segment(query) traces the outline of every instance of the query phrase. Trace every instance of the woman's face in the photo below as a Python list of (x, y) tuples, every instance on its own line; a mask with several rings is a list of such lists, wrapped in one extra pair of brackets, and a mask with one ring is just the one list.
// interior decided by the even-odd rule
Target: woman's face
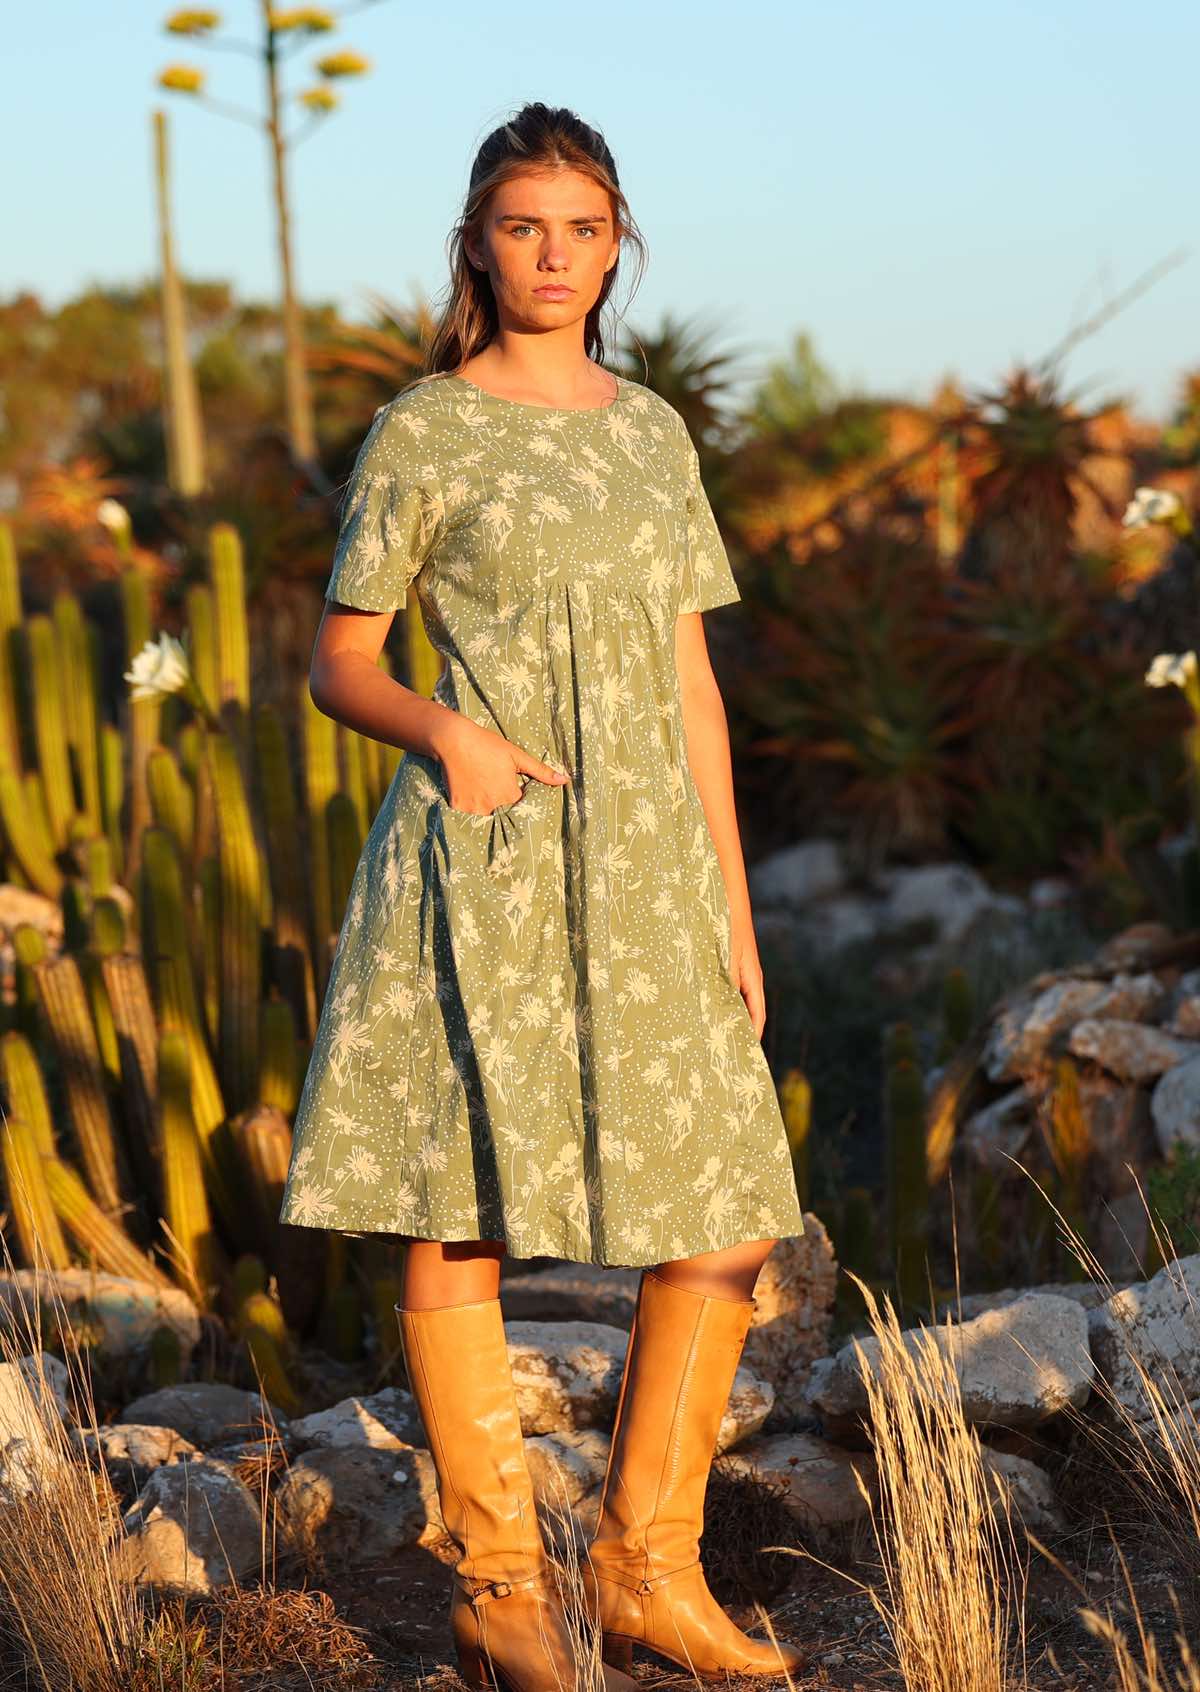
[(580, 172), (565, 170), (523, 173), (501, 184), (488, 199), (479, 240), (464, 238), (469, 259), (489, 273), (501, 327), (560, 328), (585, 317), (596, 301), (606, 273), (616, 261), (619, 251), (609, 196), (601, 186)]

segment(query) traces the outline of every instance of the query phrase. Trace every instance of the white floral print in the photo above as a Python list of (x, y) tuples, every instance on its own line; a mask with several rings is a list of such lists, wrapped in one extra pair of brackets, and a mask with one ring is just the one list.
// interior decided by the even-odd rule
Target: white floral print
[(414, 383), (377, 411), (352, 475), (325, 597), (366, 611), (399, 609), (412, 583), (427, 634), (445, 661), (433, 698), (495, 730), (570, 776), (562, 787), (530, 779), (521, 798), (482, 816), (452, 808), (440, 761), (411, 750), (402, 758), (358, 861), (297, 1114), (280, 1219), (289, 1224), (440, 1239), (503, 1241), (510, 1255), (636, 1266), (803, 1231), (787, 1140), (767, 1061), (731, 972), (730, 915), (719, 864), (688, 762), (674, 657), (675, 617), (740, 599), (683, 418), (649, 388), (623, 379), (610, 406), (576, 412), (501, 399), (454, 375)]

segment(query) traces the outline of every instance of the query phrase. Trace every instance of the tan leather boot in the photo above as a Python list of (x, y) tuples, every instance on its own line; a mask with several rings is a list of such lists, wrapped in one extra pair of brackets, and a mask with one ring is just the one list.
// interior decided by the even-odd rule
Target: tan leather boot
[[(499, 1687), (511, 1692), (576, 1692), (584, 1678), (541, 1534), (524, 1448), (499, 1298), (426, 1309), (396, 1307), (404, 1359), (438, 1478), (438, 1493), (443, 1522), (461, 1552), (454, 1571), (450, 1616), (452, 1633), (462, 1676), (471, 1688)], [(636, 1681), (607, 1664), (603, 1670), (605, 1692), (636, 1692)]]
[(708, 1590), (699, 1558), (705, 1492), (719, 1430), (756, 1301), (726, 1299), (683, 1289), (647, 1269), (642, 1276), (624, 1367), (596, 1531), (581, 1573), (584, 1592), (601, 1633), (604, 1662), (629, 1671), (635, 1644), (704, 1679), (730, 1674), (779, 1676), (802, 1667), (805, 1655), (794, 1647), (751, 1638), (735, 1625)]

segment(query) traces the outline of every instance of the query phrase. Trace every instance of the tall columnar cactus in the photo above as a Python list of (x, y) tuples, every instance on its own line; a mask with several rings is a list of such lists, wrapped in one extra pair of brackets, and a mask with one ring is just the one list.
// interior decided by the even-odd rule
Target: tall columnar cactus
[(189, 652), (189, 665), (204, 698), (214, 713), (219, 709), (220, 699), (214, 590), (207, 582), (194, 582), (185, 594), (185, 613), (190, 637)]
[(291, 1129), (284, 1114), (273, 1106), (260, 1106), (238, 1118), (232, 1126), (240, 1164), (248, 1180), (256, 1216), (255, 1232), (273, 1261), (276, 1255), (275, 1245), (284, 1185), (287, 1177), (292, 1141)]
[(309, 934), (308, 905), (306, 895), (307, 875), (302, 856), (297, 798), (293, 782), (285, 728), (277, 712), (267, 707), (257, 711), (254, 726), (258, 778), (270, 864), (270, 878), (275, 897), (273, 928), (276, 978), (282, 982), (308, 1031), (315, 1031), (317, 1012), (315, 981)]
[(64, 874), (56, 862), (54, 844), (41, 816), (29, 806), (25, 779), (11, 768), (0, 767), (0, 820), (6, 848), (26, 884), (50, 898), (60, 897)]
[(205, 1164), (191, 1104), (193, 1091), (188, 1043), (180, 1031), (167, 1028), (160, 1037), (158, 1055), (160, 1134), (162, 1153), (166, 1251), (177, 1279), (202, 1309), (210, 1309), (216, 1288), (228, 1273), (212, 1223), (205, 1181)]
[(105, 723), (100, 727), (99, 744), (101, 794), (104, 832), (111, 848), (113, 876), (119, 877), (124, 875), (125, 856), (122, 829), (123, 824), (122, 809), (126, 787), (124, 768), (124, 742), (120, 729), (113, 724)]
[(414, 585), (409, 591), (404, 613), (403, 624), (408, 685), (415, 691), (427, 698), (431, 697), (441, 672), (443, 661), (441, 655), (430, 641), (425, 629), (417, 590)]
[(304, 787), (307, 822), (314, 949), (313, 953), (318, 995), (323, 996), (328, 977), (332, 953), (331, 936), (335, 927), (327, 815), (328, 803), (338, 788), (336, 724), (317, 708), (306, 685), (302, 688), (300, 702)]
[(160, 1324), (151, 1335), (149, 1359), (149, 1378), (153, 1390), (158, 1391), (181, 1382), (183, 1372), (182, 1346), (178, 1330), (168, 1324)]
[(104, 1073), (81, 973), (75, 956), (64, 952), (58, 958), (41, 962), (33, 969), (46, 1027), (54, 1051), (70, 1121), (91, 1192), (100, 1208), (111, 1217), (120, 1213), (131, 1190), (128, 1166), (110, 1111)]
[(944, 1062), (963, 1045), (971, 1031), (973, 1020), (973, 1001), (969, 979), (962, 968), (957, 967), (948, 971), (944, 979), (942, 1001), (943, 1027), (937, 1062)]
[(249, 636), (247, 623), (243, 553), (240, 536), (230, 523), (220, 522), (213, 525), (209, 533), (210, 580), (212, 585), (216, 628), (218, 710), (231, 701), (248, 714), (250, 703)]
[(57, 1217), (45, 1176), (45, 1159), (56, 1155), (56, 1145), (43, 1080), (34, 1050), (23, 1034), (14, 1030), (0, 1036), (0, 1070), (3, 1082), (5, 1110), (0, 1127), (0, 1160), (3, 1164), (5, 1197), (26, 1267), (62, 1269), (70, 1267), (70, 1252)]
[(56, 1214), (71, 1235), (83, 1256), (101, 1270), (167, 1289), (175, 1285), (153, 1259), (140, 1250), (122, 1226), (104, 1213), (91, 1197), (79, 1173), (60, 1158), (43, 1158), (45, 1182)]
[(921, 1074), (914, 1060), (904, 1054), (893, 1060), (887, 1074), (887, 1117), (889, 1148), (892, 1238), (899, 1295), (906, 1306), (920, 1305), (928, 1296), (926, 1256), (928, 1236), (929, 1189), (927, 1165), (924, 1091)]
[(69, 841), (75, 814), (75, 805), (63, 701), (68, 689), (56, 642), (53, 621), (46, 614), (33, 614), (25, 622), (26, 648), (35, 743), (47, 816), (55, 848), (61, 850)]
[(15, 665), (15, 652), (23, 617), (18, 560), (12, 527), (7, 521), (0, 521), (0, 767), (15, 773), (21, 769), (23, 761), (19, 727), (19, 691)]
[[(140, 865), (141, 837), (151, 818), (146, 778), (146, 765), (151, 750), (159, 741), (161, 702), (156, 696), (127, 700), (130, 746), (127, 829), (130, 846), (127, 874), (134, 875)], [(124, 617), (126, 657), (129, 667), (150, 637), (149, 585), (143, 572), (131, 566), (122, 570), (120, 580)]]
[(113, 950), (101, 953), (98, 963), (116, 1039), (119, 1063), (118, 1085), (126, 1130), (140, 1174), (148, 1168), (154, 1173), (143, 1176), (146, 1190), (158, 1193), (161, 1176), (161, 1151), (157, 1110), (157, 1032), (154, 1012), (141, 957)]
[(220, 1071), (225, 1095), (233, 1111), (252, 1103), (258, 1071), (259, 1004), (261, 997), (261, 868), (241, 772), (234, 745), (226, 735), (213, 731), (208, 738), (209, 767), (217, 807), (221, 952), (219, 1052)]
[(262, 1105), (274, 1107), (290, 1119), (298, 1103), (302, 1077), (300, 1071), (301, 1055), (297, 1037), (295, 1016), (290, 1001), (274, 996), (263, 1002), (261, 1009), (262, 1019), (258, 1096)]
[(880, 1231), (875, 1200), (870, 1190), (860, 1185), (846, 1187), (842, 1196), (836, 1243), (839, 1263), (869, 1282), (878, 1274), (878, 1243)]
[(331, 882), (331, 891), (334, 911), (342, 915), (343, 920), (364, 838), (359, 823), (358, 808), (347, 794), (338, 792), (330, 799), (327, 811)]
[(57, 634), (61, 672), (71, 680), (64, 694), (68, 738), (79, 779), (80, 811), (89, 833), (97, 833), (102, 825), (98, 728), (98, 631), (85, 619), (81, 602), (75, 595), (64, 590), (55, 594), (53, 605), (53, 619)]
[(268, 1400), (289, 1415), (297, 1415), (302, 1407), (299, 1395), (288, 1376), (287, 1367), (290, 1348), (282, 1313), (266, 1292), (257, 1292), (250, 1295), (241, 1306), (239, 1324), (241, 1335), (262, 1391)]
[(808, 1208), (810, 1201), (810, 1144), (812, 1101), (811, 1087), (804, 1073), (799, 1068), (791, 1068), (784, 1075), (779, 1089), (781, 1112), (786, 1132), (799, 1201), (802, 1209)]
[(198, 1008), (186, 918), (184, 885), (175, 840), (165, 829), (149, 828), (145, 831), (141, 902), (150, 943), (146, 953), (150, 966), (150, 979), (161, 1027), (180, 1031), (188, 1046), (193, 1089), (193, 1108), (201, 1139), (206, 1142), (226, 1114), (221, 1087), (211, 1059)]
[(338, 724), (337, 731), (339, 757), (342, 773), (341, 791), (352, 801), (357, 821), (360, 838), (364, 836), (370, 824), (366, 757), (363, 752), (367, 745), (367, 737), (362, 736), (344, 724)]
[(182, 864), (191, 863), (194, 844), (195, 816), (195, 794), (182, 774), (173, 751), (165, 747), (155, 747), (147, 762), (147, 780), (154, 825), (168, 829), (176, 840)]
[(45, 933), (31, 923), (17, 923), (12, 933), (15, 972), (16, 1024), (31, 1037), (36, 1037), (40, 1031), (40, 1000), (33, 972), (35, 966), (49, 955)]

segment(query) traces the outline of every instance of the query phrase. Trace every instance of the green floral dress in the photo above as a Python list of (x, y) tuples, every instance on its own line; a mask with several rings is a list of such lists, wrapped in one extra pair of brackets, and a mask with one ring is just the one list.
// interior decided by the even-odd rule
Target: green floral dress
[(530, 779), (518, 800), (481, 815), (451, 807), (441, 761), (412, 750), (403, 755), (357, 864), (295, 1122), (281, 1221), (354, 1233), (386, 1231), (445, 1241), (502, 1240), (510, 1255), (636, 1266), (804, 1232), (784, 1126), (765, 1055), (731, 971), (730, 913), (717, 855), (689, 768), (674, 656), (675, 616), (740, 599), (681, 415), (644, 385), (622, 379), (609, 406), (566, 410), (497, 398), (459, 376), (436, 375), (407, 388), (377, 412), (353, 471), (325, 598), (376, 612), (402, 607), (413, 582), (427, 634), (445, 662), (433, 696), (570, 775), (563, 787)]

